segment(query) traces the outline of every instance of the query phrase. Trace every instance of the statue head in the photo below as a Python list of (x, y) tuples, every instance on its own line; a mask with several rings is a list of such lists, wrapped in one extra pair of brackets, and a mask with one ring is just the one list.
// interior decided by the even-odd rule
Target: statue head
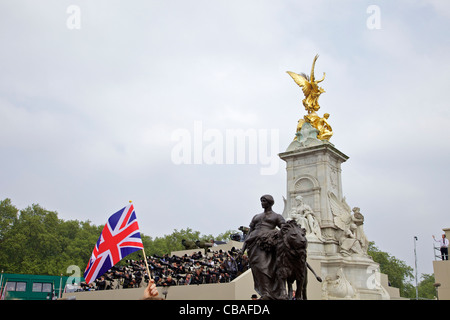
[(300, 195), (299, 195), (295, 197), (295, 199), (298, 205), (299, 204), (303, 203), (303, 197)]
[(307, 240), (305, 236), (306, 234), (306, 229), (302, 228), (297, 223), (295, 220), (290, 220), (283, 224), (280, 229), (280, 232), (283, 238), (283, 242), (291, 249), (296, 250), (301, 249), (305, 249), (307, 246)]
[(274, 200), (272, 196), (270, 195), (262, 195), (260, 199), (262, 207), (264, 208), (268, 207), (272, 207), (274, 203)]

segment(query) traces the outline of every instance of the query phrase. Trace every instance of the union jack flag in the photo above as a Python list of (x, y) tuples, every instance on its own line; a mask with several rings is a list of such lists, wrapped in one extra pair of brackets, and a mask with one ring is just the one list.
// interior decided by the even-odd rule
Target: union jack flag
[(106, 223), (100, 236), (96, 244), (88, 264), (84, 273), (84, 277), (87, 283), (91, 283), (101, 276), (122, 259), (126, 256), (136, 251), (143, 249), (143, 246), (133, 205), (129, 204), (111, 216)]

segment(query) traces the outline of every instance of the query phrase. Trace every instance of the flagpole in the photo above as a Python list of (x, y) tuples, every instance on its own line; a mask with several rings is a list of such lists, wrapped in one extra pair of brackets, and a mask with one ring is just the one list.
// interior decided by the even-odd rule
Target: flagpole
[(143, 256), (144, 254), (144, 259), (147, 271), (149, 277), (149, 281), (153, 279), (152, 278), (149, 268), (148, 264), (147, 259), (144, 248), (142, 248)]

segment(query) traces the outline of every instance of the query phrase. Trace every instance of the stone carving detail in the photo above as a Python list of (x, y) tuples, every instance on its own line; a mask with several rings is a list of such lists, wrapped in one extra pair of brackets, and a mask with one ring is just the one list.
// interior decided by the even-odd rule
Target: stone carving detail
[(332, 166), (331, 165), (330, 174), (330, 180), (331, 186), (334, 190), (338, 190), (338, 169)]
[(322, 289), (322, 298), (326, 300), (341, 299), (358, 299), (359, 295), (356, 290), (350, 282), (346, 278), (342, 268), (339, 268), (337, 272), (335, 277), (327, 276), (323, 284)]
[(296, 139), (298, 140), (300, 147), (312, 146), (321, 144), (322, 142), (318, 138), (319, 130), (313, 127), (310, 123), (306, 122), (305, 122), (301, 128), (296, 134)]
[(309, 205), (305, 204), (302, 196), (299, 195), (295, 197), (296, 204), (292, 208), (290, 214), (290, 218), (296, 221), (298, 225), (306, 230), (306, 236), (308, 240), (324, 241), (323, 236), (322, 238), (321, 228), (317, 218), (311, 207)]
[(355, 207), (351, 210), (353, 211), (352, 220), (356, 227), (355, 231), (354, 231), (356, 239), (360, 242), (362, 250), (366, 255), (367, 253), (368, 248), (369, 244), (369, 241), (364, 232), (363, 228), (364, 220), (364, 216), (360, 213), (360, 208), (356, 207)]
[(344, 256), (358, 255), (367, 256), (368, 242), (363, 230), (363, 224), (364, 218), (360, 211), (356, 206), (353, 210), (353, 215), (351, 214), (351, 210), (344, 198), (340, 202), (332, 192), (329, 192), (329, 202), (334, 218), (334, 223), (339, 230), (336, 234), (336, 239), (339, 243), (340, 249), (340, 253)]
[(314, 185), (312, 181), (308, 178), (300, 178), (295, 184), (295, 190), (298, 191), (308, 191), (313, 189), (314, 187)]

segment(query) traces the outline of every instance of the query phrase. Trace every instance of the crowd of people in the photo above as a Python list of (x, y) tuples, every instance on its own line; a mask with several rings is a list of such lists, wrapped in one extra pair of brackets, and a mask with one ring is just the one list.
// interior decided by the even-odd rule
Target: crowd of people
[[(151, 276), (157, 286), (193, 285), (197, 284), (224, 283), (231, 281), (249, 268), (247, 256), (242, 254), (234, 248), (228, 251), (218, 250), (216, 252), (213, 247), (208, 249), (206, 254), (199, 251), (189, 255), (178, 256), (174, 255), (170, 256), (168, 254), (161, 256), (155, 255), (146, 257)], [(116, 265), (94, 282), (89, 284), (81, 283), (81, 291), (96, 290), (103, 290), (127, 288), (137, 288), (147, 286), (149, 281), (145, 262), (140, 256), (141, 260), (126, 260), (126, 265)]]

